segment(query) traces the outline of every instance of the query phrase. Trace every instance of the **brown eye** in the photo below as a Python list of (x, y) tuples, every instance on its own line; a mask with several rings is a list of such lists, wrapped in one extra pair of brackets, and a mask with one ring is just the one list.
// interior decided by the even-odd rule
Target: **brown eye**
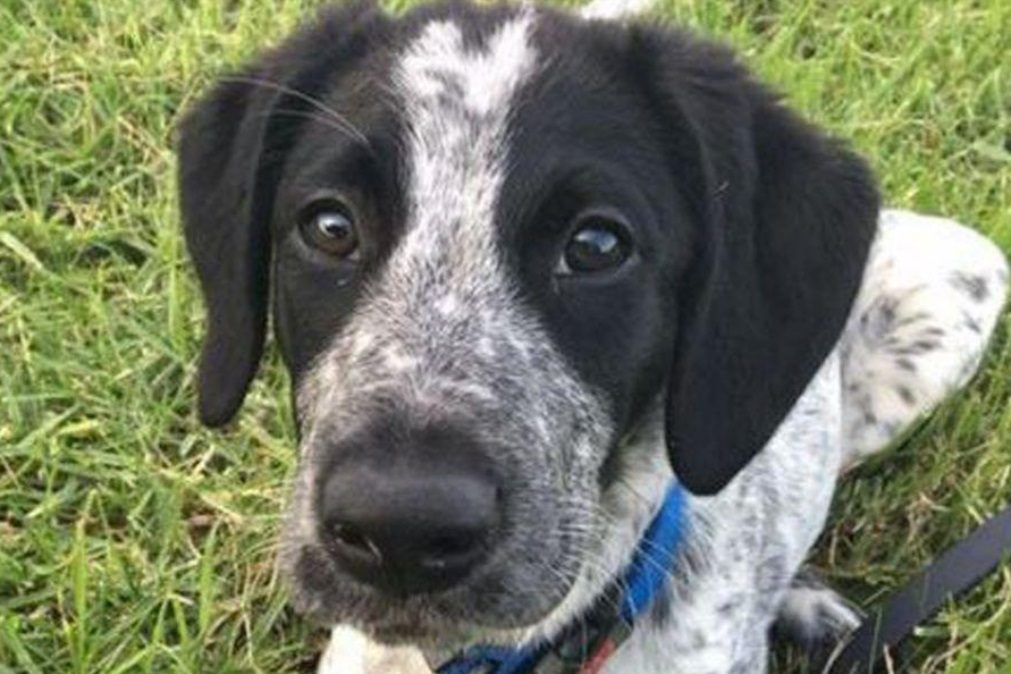
[(351, 210), (345, 204), (338, 202), (330, 202), (310, 210), (300, 225), (304, 240), (311, 246), (333, 256), (344, 258), (351, 256), (358, 249), (358, 239), (355, 224)]
[(618, 267), (626, 261), (632, 253), (626, 227), (616, 220), (603, 215), (591, 215), (581, 219), (579, 227), (572, 235), (567, 243), (555, 273), (565, 275), (600, 272)]

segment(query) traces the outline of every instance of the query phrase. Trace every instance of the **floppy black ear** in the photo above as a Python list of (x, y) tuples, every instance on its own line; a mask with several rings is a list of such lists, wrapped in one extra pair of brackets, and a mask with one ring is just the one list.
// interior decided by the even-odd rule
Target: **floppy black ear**
[(366, 50), (371, 27), (381, 15), (370, 0), (323, 12), (319, 19), (233, 77), (225, 78), (193, 106), (181, 123), (178, 143), (180, 198), (186, 244), (197, 270), (207, 310), (207, 330), (199, 365), (199, 411), (201, 420), (210, 427), (224, 424), (234, 416), (257, 369), (263, 348), (268, 311), (271, 246), (269, 229), (275, 190), (287, 152), (306, 119), (317, 113), (315, 99), (326, 84), (332, 83), (338, 70), (346, 68)]
[(668, 447), (677, 477), (694, 493), (709, 494), (719, 491), (766, 444), (838, 340), (859, 285), (876, 225), (880, 202), (872, 176), (862, 160), (787, 110), (722, 48), (694, 41), (684, 35), (641, 29), (635, 37), (644, 68), (650, 69), (654, 99), (662, 110), (680, 160), (694, 161), (698, 217), (703, 224), (696, 241), (696, 257), (679, 297), (679, 325), (674, 364), (669, 383), (666, 429)]

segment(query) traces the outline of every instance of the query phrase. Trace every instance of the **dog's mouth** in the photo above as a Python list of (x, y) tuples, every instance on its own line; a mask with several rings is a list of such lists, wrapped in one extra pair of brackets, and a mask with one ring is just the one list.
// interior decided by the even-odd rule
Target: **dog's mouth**
[(424, 625), (416, 621), (402, 620), (392, 620), (387, 623), (374, 624), (369, 626), (370, 636), (377, 642), (389, 645), (419, 644), (432, 645), (440, 645), (440, 633), (436, 628)]

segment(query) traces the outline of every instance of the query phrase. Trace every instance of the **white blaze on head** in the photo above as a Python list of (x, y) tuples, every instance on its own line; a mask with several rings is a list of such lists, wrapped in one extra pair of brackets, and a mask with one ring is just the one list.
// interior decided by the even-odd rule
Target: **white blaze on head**
[(618, 20), (631, 19), (640, 14), (644, 13), (655, 5), (654, 0), (593, 0), (588, 4), (583, 6), (579, 12), (580, 16), (586, 19), (597, 20)]
[(537, 54), (531, 42), (532, 10), (524, 9), (498, 27), (482, 44), (466, 45), (460, 28), (451, 21), (435, 21), (425, 26), (403, 54), (395, 72), (395, 80), (403, 105), (408, 137), (407, 167), (409, 172), (407, 233), (390, 263), (391, 269), (409, 267), (416, 271), (421, 260), (404, 258), (430, 257), (435, 251), (447, 251), (448, 257), (424, 265), (450, 262), (459, 273), (476, 272), (492, 263), (493, 224), (496, 202), (506, 173), (508, 124), (516, 93), (534, 70)]

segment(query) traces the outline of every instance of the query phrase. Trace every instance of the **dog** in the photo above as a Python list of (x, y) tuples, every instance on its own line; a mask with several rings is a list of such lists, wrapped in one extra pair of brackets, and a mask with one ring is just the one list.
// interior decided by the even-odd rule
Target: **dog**
[(319, 667), (325, 674), (421, 673), (473, 645), (550, 643), (593, 609), (619, 580), (673, 483), (684, 492), (684, 531), (668, 581), (619, 648), (592, 669), (610, 674), (758, 674), (765, 671), (773, 622), (809, 641), (838, 638), (858, 622), (856, 610), (801, 568), (823, 525), (840, 472), (888, 444), (975, 372), (1005, 297), (1009, 270), (997, 247), (952, 221), (882, 209), (872, 172), (857, 154), (792, 113), (726, 49), (681, 31), (615, 15), (599, 4), (579, 15), (525, 5), (428, 4), (396, 17), (358, 0), (324, 10), (297, 33), (214, 86), (185, 115), (179, 134), (180, 195), (185, 237), (206, 300), (207, 330), (199, 365), (199, 414), (204, 424), (220, 426), (235, 416), (262, 355), (269, 317), (291, 381), (300, 455), (282, 540), (281, 562), (298, 609), (335, 630)]

